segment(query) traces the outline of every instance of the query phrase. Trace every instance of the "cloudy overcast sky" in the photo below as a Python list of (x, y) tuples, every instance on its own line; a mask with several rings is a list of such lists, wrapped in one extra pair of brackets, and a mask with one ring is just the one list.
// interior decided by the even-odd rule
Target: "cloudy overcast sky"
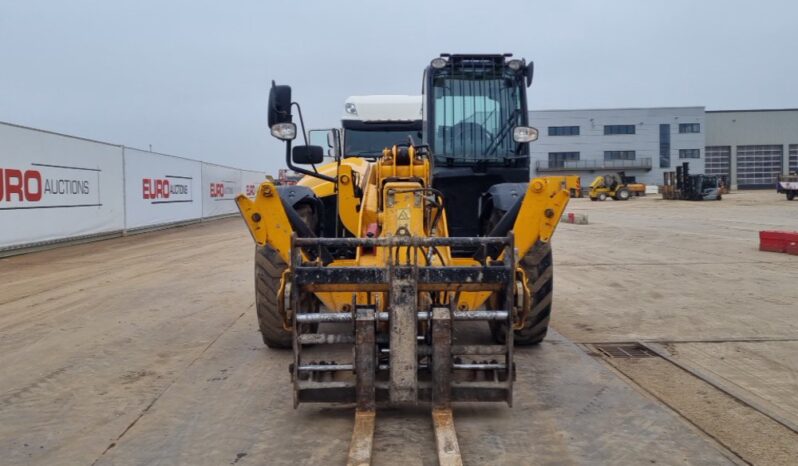
[(271, 78), (292, 86), (310, 127), (336, 126), (346, 96), (361, 94), (420, 94), (422, 69), (440, 52), (509, 52), (536, 62), (535, 82), (530, 90), (530, 109), (701, 105), (714, 109), (798, 107), (798, 33), (795, 28), (798, 1), (647, 0), (457, 1), (264, 1), (74, 0), (70, 1), (0, 0), (0, 120), (143, 148), (244, 168), (273, 171), (282, 166), (283, 152), (266, 130), (266, 99)]

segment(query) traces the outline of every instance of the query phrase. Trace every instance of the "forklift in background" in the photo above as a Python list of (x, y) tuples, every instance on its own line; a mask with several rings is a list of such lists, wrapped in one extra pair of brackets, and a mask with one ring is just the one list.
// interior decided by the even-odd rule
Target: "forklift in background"
[(661, 188), (663, 199), (672, 200), (691, 200), (695, 201), (710, 200), (721, 200), (723, 186), (720, 177), (701, 174), (691, 175), (689, 171), (689, 162), (684, 162), (681, 166), (677, 166), (675, 171), (667, 172), (663, 172), (664, 184)]

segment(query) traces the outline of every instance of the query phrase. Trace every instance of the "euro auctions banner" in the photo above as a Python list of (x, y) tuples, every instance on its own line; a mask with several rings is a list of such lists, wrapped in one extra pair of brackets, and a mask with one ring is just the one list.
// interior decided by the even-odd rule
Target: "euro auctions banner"
[(202, 171), (201, 162), (129, 148), (125, 148), (125, 171), (126, 229), (133, 229), (163, 224), (187, 221), (202, 218)]
[(256, 196), (257, 190), (260, 184), (266, 181), (265, 173), (252, 171), (241, 171), (242, 189), (242, 193), (253, 199)]
[(122, 147), (0, 123), (0, 249), (58, 239), (118, 231), (124, 229), (124, 216), (122, 174)]
[(211, 217), (235, 213), (238, 211), (237, 207), (234, 200), (237, 195), (242, 192), (241, 177), (241, 172), (240, 170), (213, 164), (203, 163), (202, 166), (203, 217)]

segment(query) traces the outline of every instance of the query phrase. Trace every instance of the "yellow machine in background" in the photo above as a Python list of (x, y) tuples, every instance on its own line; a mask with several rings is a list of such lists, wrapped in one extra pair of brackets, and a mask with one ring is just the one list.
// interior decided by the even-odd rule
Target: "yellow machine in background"
[(627, 200), (633, 196), (645, 196), (645, 185), (640, 183), (628, 183), (624, 174), (621, 172), (617, 174), (601, 175), (596, 177), (590, 185), (588, 196), (593, 201), (603, 201), (609, 198), (622, 201)]
[[(459, 454), (451, 417), (451, 401), (501, 401), (511, 404), (515, 367), (512, 356), (515, 344), (536, 344), (545, 337), (551, 312), (553, 269), (550, 241), (573, 190), (579, 188), (578, 176), (529, 178), (529, 143), (537, 138), (537, 130), (528, 126), (525, 89), (532, 81), (532, 65), (505, 55), (441, 55), (425, 70), (425, 117), (422, 143), (413, 141), (388, 148), (377, 158), (348, 157), (340, 152), (334, 129), (327, 141), (339, 156), (334, 163), (308, 169), (297, 166), (321, 163), (324, 150), (318, 146), (290, 146), (298, 131), (292, 120), (291, 87), (273, 85), (269, 100), (269, 124), (272, 134), (286, 142), (287, 166), (305, 175), (297, 186), (275, 186), (270, 180), (261, 184), (254, 200), (242, 195), (236, 201), (256, 244), (256, 302), (261, 333), (268, 347), (293, 349), (292, 377), (295, 402), (356, 402), (357, 414), (349, 462), (358, 463), (370, 453), (376, 402), (432, 402), (440, 455)], [(488, 322), (495, 343), (455, 341), (454, 333), (464, 322)], [(348, 361), (317, 361), (306, 356), (309, 346), (330, 345), (329, 355), (342, 345)], [(343, 331), (332, 333), (323, 326), (329, 323), (346, 324)]]

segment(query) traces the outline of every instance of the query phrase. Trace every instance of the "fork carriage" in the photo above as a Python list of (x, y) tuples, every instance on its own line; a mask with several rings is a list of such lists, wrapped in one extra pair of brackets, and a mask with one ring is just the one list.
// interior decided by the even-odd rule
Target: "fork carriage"
[[(512, 353), (513, 323), (522, 317), (516, 303), (517, 276), (513, 238), (511, 234), (503, 238), (447, 238), (399, 236), (380, 238), (292, 238), (291, 292), (291, 309), (295, 309), (293, 329), (294, 360), (292, 371), (296, 403), (313, 402), (357, 402), (361, 409), (372, 409), (377, 401), (407, 402), (430, 401), (436, 406), (448, 405), (452, 401), (487, 401), (512, 403), (514, 368)], [(382, 248), (393, 260), (380, 267), (335, 267), (303, 259), (302, 250), (337, 247)], [(431, 247), (494, 247), (503, 253), (500, 260), (484, 259), (476, 266), (446, 266), (421, 264)], [(501, 321), (506, 323), (505, 345), (483, 344), (459, 345), (453, 343), (453, 332), (462, 322)], [(347, 312), (307, 312), (300, 307), (304, 293), (325, 292), (351, 292), (356, 297)], [(306, 345), (347, 343), (355, 345), (351, 362), (308, 362), (301, 352)], [(504, 298), (501, 309), (479, 310), (459, 310), (457, 304), (462, 291), (499, 292)], [(343, 333), (324, 333), (308, 330), (322, 323), (352, 323)]]

